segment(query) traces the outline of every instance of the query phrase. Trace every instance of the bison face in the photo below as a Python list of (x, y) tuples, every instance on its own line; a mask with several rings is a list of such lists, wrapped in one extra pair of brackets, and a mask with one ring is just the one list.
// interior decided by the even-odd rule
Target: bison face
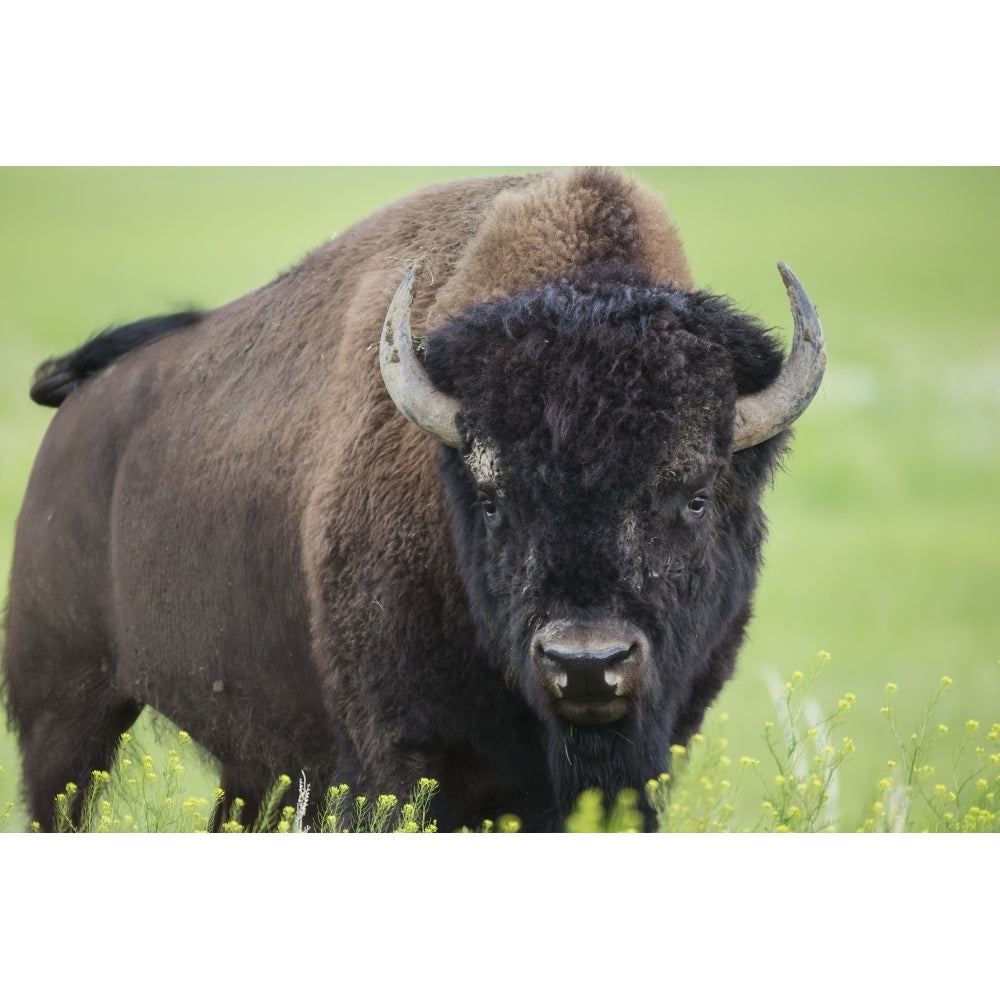
[[(648, 440), (630, 430), (602, 426), (600, 400), (584, 395), (559, 399), (563, 389), (553, 388), (556, 398), (539, 396), (549, 414), (570, 398), (586, 404), (575, 410), (578, 420), (564, 422), (565, 438), (545, 418), (488, 446), (476, 435), (460, 459), (445, 458), (445, 479), (456, 521), (459, 559), (482, 646), (538, 712), (577, 725), (604, 725), (640, 715), (671, 716), (686, 699), (695, 672), (687, 666), (705, 661), (739, 610), (729, 593), (740, 574), (725, 543), (719, 493), (724, 464), (713, 459), (676, 473), (664, 447), (657, 456)], [(635, 416), (655, 428), (659, 421), (654, 411)], [(704, 437), (704, 453), (716, 458), (711, 436)], [(756, 517), (755, 496), (742, 515)], [(503, 417), (494, 411), (493, 427), (504, 426)], [(715, 410), (725, 423), (725, 407), (716, 403)]]

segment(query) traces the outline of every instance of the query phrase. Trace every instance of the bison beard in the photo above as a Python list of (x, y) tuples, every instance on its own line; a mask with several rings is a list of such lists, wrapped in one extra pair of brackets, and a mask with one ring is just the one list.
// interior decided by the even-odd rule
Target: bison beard
[[(107, 766), (119, 735), (147, 704), (187, 731), (221, 762), (221, 785), (253, 810), (275, 775), (305, 771), (312, 785), (347, 783), (357, 794), (408, 793), (422, 776), (439, 780), (433, 811), (443, 830), (515, 813), (529, 830), (559, 830), (581, 791), (639, 789), (668, 766), (669, 746), (689, 740), (732, 669), (751, 610), (765, 529), (760, 500), (797, 418), (818, 388), (825, 355), (818, 320), (801, 286), (783, 269), (797, 328), (788, 362), (759, 322), (693, 287), (677, 234), (658, 199), (617, 171), (582, 171), (465, 181), (420, 192), (357, 224), (263, 288), (221, 308), (130, 324), (41, 367), (33, 393), (35, 400), (58, 407), (32, 472), (18, 525), (7, 612), (2, 695), (20, 741), (30, 815), (50, 828), (55, 793)], [(423, 337), (423, 360), (416, 360), (410, 322)], [(405, 270), (419, 258), (426, 262), (419, 280)]]

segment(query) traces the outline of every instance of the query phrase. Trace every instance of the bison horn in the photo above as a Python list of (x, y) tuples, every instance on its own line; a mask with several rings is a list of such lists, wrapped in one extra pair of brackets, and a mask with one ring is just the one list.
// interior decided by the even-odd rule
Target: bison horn
[(804, 288), (789, 268), (782, 262), (778, 267), (785, 284), (794, 320), (794, 333), (790, 353), (775, 381), (761, 392), (740, 397), (736, 403), (733, 450), (737, 451), (757, 445), (791, 426), (806, 409), (818, 390), (823, 377), (826, 361), (825, 341), (817, 312)]
[(417, 356), (411, 333), (409, 320), (415, 278), (423, 263), (422, 259), (412, 266), (393, 297), (382, 331), (379, 357), (382, 376), (388, 391), (396, 406), (407, 419), (433, 438), (452, 448), (459, 448), (460, 442), (456, 419), (459, 406), (458, 401), (434, 386)]

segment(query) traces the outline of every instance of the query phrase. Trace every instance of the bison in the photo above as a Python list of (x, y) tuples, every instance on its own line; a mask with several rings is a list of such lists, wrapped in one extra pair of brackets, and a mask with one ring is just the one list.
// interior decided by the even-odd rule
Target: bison
[(221, 785), (253, 809), (276, 774), (305, 772), (311, 781), (348, 784), (356, 793), (407, 793), (422, 776), (437, 779), (436, 818), (444, 830), (514, 813), (529, 831), (559, 831), (582, 790), (638, 788), (665, 769), (670, 746), (687, 742), (732, 670), (751, 611), (765, 531), (760, 499), (786, 446), (790, 428), (821, 382), (826, 354), (817, 315), (801, 285), (782, 264), (796, 329), (788, 360), (760, 322), (694, 285), (677, 232), (657, 196), (618, 170), (586, 169), (469, 180), (428, 188), (391, 205), (321, 246), (268, 285), (218, 309), (154, 318), (109, 331), (38, 369), (32, 397), (58, 408), (35, 462), (18, 522), (6, 620), (4, 699), (20, 742), (30, 814), (50, 826), (56, 792), (109, 764), (119, 737), (147, 704), (187, 731), (221, 763)]

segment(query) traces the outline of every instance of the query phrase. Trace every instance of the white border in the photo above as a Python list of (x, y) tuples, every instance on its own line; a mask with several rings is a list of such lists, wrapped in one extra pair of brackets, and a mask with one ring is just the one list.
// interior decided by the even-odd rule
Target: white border
[(550, 163), (723, 164), (996, 163), (993, 33), (982, 5), (956, 0), (945, 9), (847, 0), (833, 6), (763, 0), (758, 4), (651, 5), (630, 0), (594, 7), (509, 0), (479, 7), (449, 3), (350, 5), (183, 0), (150, 6), (106, 0), (85, 4), (40, 0), (33, 4), (8, 4), (0, 17), (0, 90), (3, 95), (0, 164), (329, 164)]

